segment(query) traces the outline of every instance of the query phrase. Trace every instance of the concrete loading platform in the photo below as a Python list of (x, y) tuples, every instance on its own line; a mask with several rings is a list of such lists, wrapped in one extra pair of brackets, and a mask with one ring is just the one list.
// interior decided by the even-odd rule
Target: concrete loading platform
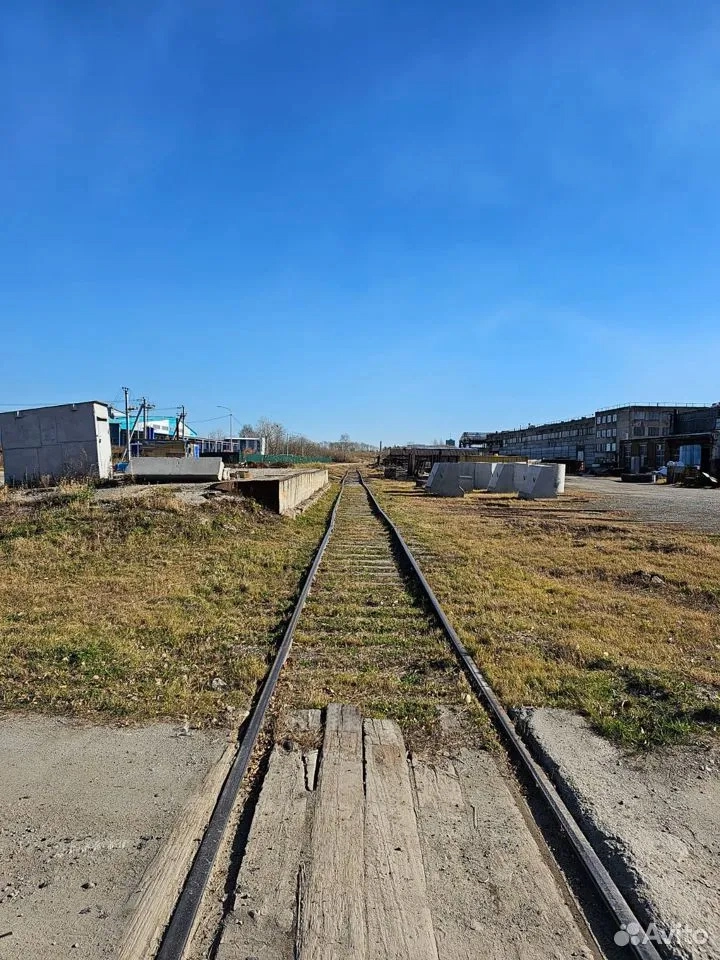
[(281, 515), (290, 514), (328, 484), (328, 469), (294, 470), (258, 470), (247, 471), (251, 476), (228, 480), (217, 484), (214, 489), (230, 493), (236, 493), (255, 500), (267, 508)]

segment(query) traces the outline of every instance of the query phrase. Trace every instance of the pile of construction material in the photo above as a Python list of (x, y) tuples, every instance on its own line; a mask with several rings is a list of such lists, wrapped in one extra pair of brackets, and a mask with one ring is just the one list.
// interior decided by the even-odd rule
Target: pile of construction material
[(533, 499), (554, 498), (565, 491), (565, 464), (536, 464), (512, 462), (461, 462), (456, 463), (438, 463), (433, 466), (425, 486), (426, 492), (432, 495), (447, 497), (460, 497), (473, 490), (482, 490), (494, 493), (517, 493), (521, 499)]

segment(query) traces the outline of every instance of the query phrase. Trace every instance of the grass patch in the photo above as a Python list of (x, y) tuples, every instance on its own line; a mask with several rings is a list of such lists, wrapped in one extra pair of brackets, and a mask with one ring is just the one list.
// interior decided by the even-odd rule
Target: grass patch
[(375, 480), (372, 488), (409, 543), (453, 625), (506, 706), (555, 706), (581, 711), (602, 734), (631, 748), (648, 748), (703, 734), (716, 734), (720, 717), (720, 629), (718, 617), (720, 590), (720, 537), (647, 527), (616, 514), (604, 520), (582, 511), (587, 496), (567, 496), (557, 501), (523, 502), (511, 496), (474, 493), (461, 500), (430, 498), (400, 482)]
[(268, 514), (254, 504), (237, 498), (207, 501), (203, 506), (188, 505), (170, 488), (159, 487), (143, 494), (98, 501), (91, 487), (67, 486), (42, 497), (5, 493), (0, 501), (0, 707), (30, 709), (130, 720), (188, 717), (192, 724), (225, 724), (247, 705), (266, 669), (269, 658), (324, 529), (336, 489), (329, 490), (304, 514), (293, 521)]

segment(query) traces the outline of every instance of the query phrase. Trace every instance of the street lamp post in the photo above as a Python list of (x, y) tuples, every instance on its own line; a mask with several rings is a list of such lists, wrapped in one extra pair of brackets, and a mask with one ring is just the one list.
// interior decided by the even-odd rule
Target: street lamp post
[(218, 408), (227, 410), (229, 414), (230, 430), (229, 438), (230, 444), (230, 452), (233, 453), (233, 413), (230, 407), (222, 405), (218, 405), (217, 404)]

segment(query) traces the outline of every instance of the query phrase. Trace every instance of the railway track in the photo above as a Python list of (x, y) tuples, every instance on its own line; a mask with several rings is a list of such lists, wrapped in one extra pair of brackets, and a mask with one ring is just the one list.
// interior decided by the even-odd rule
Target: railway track
[[(219, 795), (216, 806), (158, 950), (155, 960), (180, 960), (188, 954), (203, 899), (238, 794), (272, 698), (294, 641), (293, 659), (330, 683), (334, 672), (364, 672), (372, 662), (380, 697), (386, 683), (401, 683), (413, 673), (409, 666), (421, 657), (433, 657), (436, 668), (432, 682), (435, 690), (445, 684), (449, 692), (457, 684), (459, 668), (494, 722), (508, 756), (523, 782), (530, 784), (546, 816), (562, 834), (607, 917), (607, 929), (641, 930), (642, 926), (542, 769), (534, 760), (503, 707), (471, 659), (437, 601), (418, 564), (389, 517), (381, 509), (359, 473), (345, 477), (326, 531), (267, 677), (241, 733), (236, 759)], [(654, 944), (640, 936), (630, 941), (628, 951), (642, 960), (660, 960)], [(413, 676), (407, 690), (418, 686)]]

